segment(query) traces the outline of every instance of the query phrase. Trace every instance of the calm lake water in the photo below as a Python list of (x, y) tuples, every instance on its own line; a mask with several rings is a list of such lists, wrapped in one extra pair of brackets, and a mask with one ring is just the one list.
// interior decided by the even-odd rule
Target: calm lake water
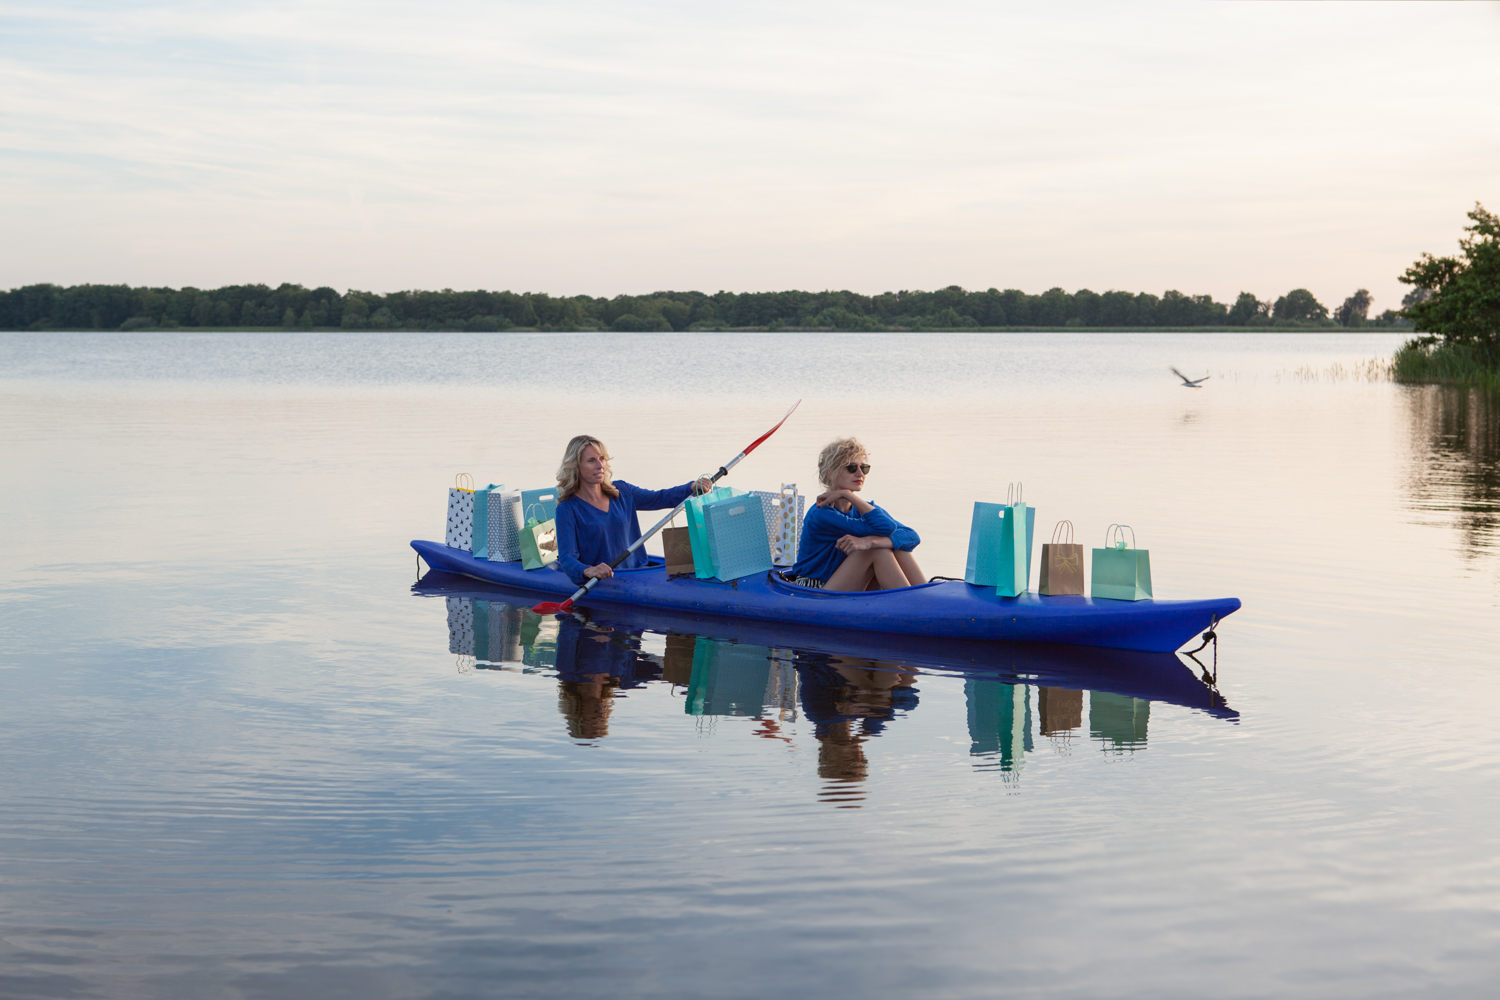
[[(978, 997), (1488, 997), (1500, 973), (1500, 626), (1500, 408), (1481, 395), (1372, 381), (1359, 366), (1398, 347), (1396, 335), (230, 335), (0, 334), (0, 802), (0, 996), (13, 997)], [(419, 569), (408, 541), (441, 538), (454, 473), (531, 488), (549, 483), (567, 437), (586, 430), (608, 441), (618, 477), (656, 488), (718, 467), (801, 398), (802, 409), (728, 481), (815, 494), (815, 453), (836, 433), (862, 437), (874, 467), (865, 493), (921, 532), (927, 572), (962, 576), (971, 505), (1022, 481), (1043, 535), (1065, 517), (1094, 545), (1112, 521), (1132, 524), (1162, 598), (1238, 596), (1245, 606), (1222, 625), (1215, 690), (1192, 660), (1081, 650), (1011, 650), (968, 665), (939, 642), (886, 654), (848, 636), (666, 621), (613, 609), (559, 622), (522, 612), (525, 597)], [(1200, 391), (1178, 387), (1167, 366), (1212, 376)]]

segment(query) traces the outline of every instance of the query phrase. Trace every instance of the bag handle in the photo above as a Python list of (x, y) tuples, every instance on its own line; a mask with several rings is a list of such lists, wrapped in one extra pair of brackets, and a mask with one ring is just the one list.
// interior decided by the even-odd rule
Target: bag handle
[[(531, 522), (533, 518), (532, 511), (538, 508), (542, 508), (542, 512), (545, 513), (545, 508), (543, 504), (539, 503), (534, 503), (527, 506), (524, 519), (526, 526), (531, 526)], [(542, 523), (539, 518), (537, 523)]]
[[(1052, 540), (1052, 544), (1073, 544), (1073, 523), (1069, 520), (1061, 520), (1055, 525)], [(1064, 526), (1066, 525), (1065, 540), (1060, 541), (1059, 536)]]
[(467, 473), (458, 473), (455, 478), (455, 488), (468, 492), (474, 492), (475, 486), (475, 482), (471, 474)]
[(1023, 504), (1022, 495), (1023, 486), (1019, 480), (1008, 484), (1006, 506), (1014, 506)]
[(1136, 542), (1133, 530), (1129, 525), (1117, 524), (1112, 524), (1107, 528), (1105, 548), (1127, 549), (1124, 543), (1124, 531), (1130, 531), (1130, 544), (1128, 548), (1136, 549)]

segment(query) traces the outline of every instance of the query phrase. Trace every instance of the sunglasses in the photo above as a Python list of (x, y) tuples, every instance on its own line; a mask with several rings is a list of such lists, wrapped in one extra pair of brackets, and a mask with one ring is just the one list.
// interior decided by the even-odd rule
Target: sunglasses
[(857, 471), (862, 473), (868, 475), (871, 469), (871, 465), (867, 463), (849, 463), (844, 466), (846, 472), (853, 474)]

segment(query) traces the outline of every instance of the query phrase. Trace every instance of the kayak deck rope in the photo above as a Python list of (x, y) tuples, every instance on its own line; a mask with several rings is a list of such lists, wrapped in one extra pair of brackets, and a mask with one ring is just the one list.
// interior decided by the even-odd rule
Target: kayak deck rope
[[(1185, 653), (1203, 668), (1202, 681), (1216, 693), (1218, 681), (1217, 674), (1217, 635), (1216, 628), (1219, 616), (1213, 615), (1209, 628), (1202, 636), (1203, 642), (1195, 649)], [(1194, 655), (1211, 644), (1213, 645), (1212, 665), (1212, 672)]]

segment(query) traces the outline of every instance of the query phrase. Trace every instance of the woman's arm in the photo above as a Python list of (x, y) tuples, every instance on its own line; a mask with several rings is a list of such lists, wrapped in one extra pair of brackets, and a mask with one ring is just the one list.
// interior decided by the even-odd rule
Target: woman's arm
[(897, 523), (878, 507), (869, 504), (871, 513), (863, 517), (854, 517), (844, 513), (831, 506), (815, 506), (808, 514), (804, 522), (804, 533), (815, 543), (830, 544), (847, 535), (863, 538), (869, 536), (889, 536), (897, 527)]
[(635, 510), (661, 510), (676, 507), (691, 495), (695, 484), (691, 482), (678, 486), (656, 491), (645, 490), (623, 481), (615, 481), (614, 486), (623, 493), (629, 492)]

